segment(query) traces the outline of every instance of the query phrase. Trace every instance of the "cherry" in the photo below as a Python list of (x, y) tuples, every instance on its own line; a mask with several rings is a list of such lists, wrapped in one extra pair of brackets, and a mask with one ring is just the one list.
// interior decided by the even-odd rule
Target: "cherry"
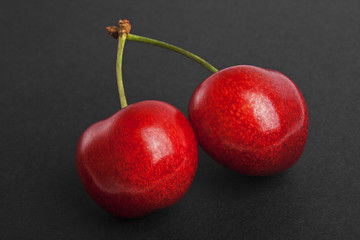
[(253, 66), (240, 65), (224, 69), (210, 76), (197, 87), (191, 98), (188, 109), (189, 118), (200, 145), (210, 156), (223, 165), (242, 174), (255, 176), (270, 175), (282, 172), (295, 164), (300, 157), (304, 149), (308, 131), (308, 113), (306, 104), (300, 91), (294, 83), (286, 76), (276, 71)]
[(156, 210), (167, 207), (175, 203), (186, 193), (194, 178), (198, 162), (198, 148), (196, 139), (190, 123), (180, 111), (171, 105), (164, 102), (151, 100), (139, 102), (127, 106), (122, 79), (121, 68), (124, 44), (130, 30), (130, 22), (120, 20), (117, 31), (119, 42), (117, 60), (117, 73), (120, 101), (122, 109), (110, 117), (94, 124), (84, 131), (78, 143), (76, 154), (76, 163), (79, 176), (86, 191), (98, 205), (114, 215), (126, 218), (135, 218), (144, 216)]
[(196, 139), (189, 122), (179, 110), (169, 104), (159, 101), (143, 101), (129, 105), (108, 118), (92, 125), (83, 133), (79, 141), (76, 154), (77, 169), (81, 180), (87, 192), (100, 207), (115, 215), (126, 218), (132, 218), (144, 216), (154, 211), (174, 204), (186, 193), (195, 175), (198, 161), (198, 151)]

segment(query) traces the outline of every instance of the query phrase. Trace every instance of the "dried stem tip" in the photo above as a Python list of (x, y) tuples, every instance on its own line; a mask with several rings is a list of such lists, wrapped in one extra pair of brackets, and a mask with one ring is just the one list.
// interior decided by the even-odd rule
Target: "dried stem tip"
[(120, 26), (110, 26), (106, 27), (106, 29), (111, 36), (117, 39), (118, 38), (124, 34), (129, 34), (131, 29), (131, 25), (129, 21), (126, 19), (122, 20), (119, 20), (118, 25)]

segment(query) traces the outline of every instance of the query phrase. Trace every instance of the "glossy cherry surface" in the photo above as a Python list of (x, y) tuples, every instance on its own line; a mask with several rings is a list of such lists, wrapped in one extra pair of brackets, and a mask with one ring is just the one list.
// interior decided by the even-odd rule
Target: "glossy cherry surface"
[(308, 132), (308, 110), (302, 94), (295, 84), (286, 76), (276, 71), (253, 66), (241, 65), (224, 69), (212, 75), (200, 84), (194, 92), (189, 104), (188, 112), (190, 121), (200, 145), (214, 159), (225, 166), (242, 174), (255, 176), (272, 175), (283, 171), (294, 165), (300, 157), (304, 149)]
[(78, 143), (76, 154), (77, 169), (81, 180), (86, 190), (96, 203), (109, 212), (120, 217), (133, 218), (144, 216), (158, 209), (164, 208), (175, 203), (186, 193), (194, 178), (198, 162), (198, 149), (196, 139), (190, 124), (184, 115), (177, 109), (171, 105), (164, 102), (150, 100), (131, 104), (105, 120), (97, 122), (84, 131)]

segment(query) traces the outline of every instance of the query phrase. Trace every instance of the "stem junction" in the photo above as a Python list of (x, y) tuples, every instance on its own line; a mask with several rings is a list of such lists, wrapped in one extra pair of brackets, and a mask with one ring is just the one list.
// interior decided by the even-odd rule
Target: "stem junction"
[(124, 19), (119, 21), (119, 26), (112, 26), (106, 27), (106, 29), (110, 35), (119, 40), (118, 45), (117, 60), (116, 65), (117, 81), (119, 93), (121, 108), (127, 107), (127, 103), (123, 84), (122, 75), (122, 62), (123, 52), (126, 39), (127, 40), (146, 43), (149, 44), (165, 48), (173, 51), (183, 55), (195, 61), (200, 64), (207, 69), (212, 73), (219, 72), (216, 68), (206, 61), (198, 56), (190, 52), (176, 46), (160, 41), (153, 39), (132, 34), (130, 34), (131, 26), (128, 20)]

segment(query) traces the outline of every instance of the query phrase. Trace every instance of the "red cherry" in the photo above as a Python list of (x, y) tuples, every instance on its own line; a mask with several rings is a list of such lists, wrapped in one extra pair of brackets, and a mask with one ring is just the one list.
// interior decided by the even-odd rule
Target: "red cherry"
[(304, 149), (308, 132), (308, 113), (306, 104), (300, 91), (294, 83), (286, 76), (276, 71), (253, 66), (242, 65), (227, 68), (212, 75), (200, 84), (194, 92), (189, 104), (189, 118), (197, 138), (203, 149), (214, 159), (225, 166), (242, 174), (256, 176), (271, 175), (282, 172), (295, 164), (300, 157)]
[(156, 210), (164, 208), (177, 202), (186, 193), (192, 182), (197, 168), (198, 160), (198, 151), (196, 139), (190, 124), (183, 114), (173, 106), (159, 101), (144, 101), (127, 106), (112, 116), (89, 127), (82, 135), (77, 146), (76, 159), (78, 173), (85, 189), (97, 204), (109, 212), (120, 217), (131, 218), (144, 216)]

